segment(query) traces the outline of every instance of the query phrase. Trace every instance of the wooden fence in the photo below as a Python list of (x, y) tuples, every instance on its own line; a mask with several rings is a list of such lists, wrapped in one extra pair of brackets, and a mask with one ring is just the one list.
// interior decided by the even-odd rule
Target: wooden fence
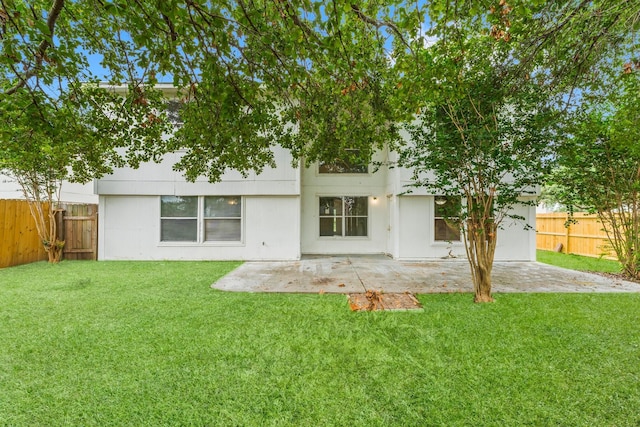
[[(47, 255), (41, 242), (27, 202), (23, 200), (15, 200), (0, 200), (0, 268), (24, 264), (47, 259)], [(63, 254), (64, 259), (72, 260), (89, 259), (97, 260), (97, 205), (63, 204), (57, 216), (59, 238), (66, 242)]]
[(607, 239), (597, 215), (582, 213), (575, 213), (574, 218), (577, 222), (565, 227), (568, 217), (568, 213), (546, 213), (536, 215), (537, 243), (537, 249), (548, 250), (555, 250), (558, 244), (562, 244), (562, 252), (594, 257), (604, 257), (610, 259), (617, 259)]
[(32, 216), (27, 202), (22, 200), (0, 200), (0, 268), (33, 262), (47, 259), (47, 256), (37, 232), (35, 222)]

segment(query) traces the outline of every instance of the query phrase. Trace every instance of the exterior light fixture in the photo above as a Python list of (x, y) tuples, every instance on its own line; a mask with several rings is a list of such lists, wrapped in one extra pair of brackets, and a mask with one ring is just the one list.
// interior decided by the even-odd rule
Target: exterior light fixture
[(440, 206), (445, 205), (447, 201), (445, 197), (440, 197), (442, 196), (435, 198), (435, 203)]

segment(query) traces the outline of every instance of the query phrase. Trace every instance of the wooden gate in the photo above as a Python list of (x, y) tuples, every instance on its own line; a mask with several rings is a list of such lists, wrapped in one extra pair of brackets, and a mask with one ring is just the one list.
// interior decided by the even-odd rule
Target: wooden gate
[(98, 205), (88, 204), (63, 204), (58, 219), (59, 234), (65, 242), (63, 253), (63, 258), (67, 260), (97, 260), (98, 228)]

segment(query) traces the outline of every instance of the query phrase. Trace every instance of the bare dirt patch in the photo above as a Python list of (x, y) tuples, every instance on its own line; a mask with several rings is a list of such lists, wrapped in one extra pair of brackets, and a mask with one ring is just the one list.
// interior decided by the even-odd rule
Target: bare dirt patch
[(349, 305), (352, 311), (394, 311), (421, 310), (423, 309), (417, 298), (412, 294), (408, 292), (402, 293), (382, 293), (381, 291), (369, 290), (365, 293), (354, 293), (348, 294)]
[(640, 283), (640, 279), (628, 276), (623, 273), (617, 273), (597, 272), (592, 272), (595, 274), (615, 280), (631, 282), (638, 283)]

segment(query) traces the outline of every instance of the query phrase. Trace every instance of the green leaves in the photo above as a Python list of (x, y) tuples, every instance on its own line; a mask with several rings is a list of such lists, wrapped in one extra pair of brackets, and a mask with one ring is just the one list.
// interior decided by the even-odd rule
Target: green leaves
[(558, 162), (559, 168), (552, 177), (557, 189), (557, 195), (562, 203), (600, 211), (634, 205), (635, 193), (640, 185), (637, 171), (640, 166), (640, 154), (637, 143), (639, 135), (638, 126), (640, 122), (640, 102), (637, 95), (640, 88), (640, 75), (636, 72), (626, 75), (618, 71), (622, 66), (612, 68), (610, 85), (599, 93), (585, 93), (585, 101), (580, 109), (574, 112), (568, 119), (558, 148)]
[(623, 266), (626, 274), (636, 279), (640, 274), (640, 152), (638, 145), (640, 118), (640, 75), (638, 71), (626, 72), (624, 64), (617, 62), (607, 72), (607, 85), (594, 89), (583, 91), (584, 103), (570, 115), (559, 138), (557, 168), (548, 180), (556, 200), (568, 206), (570, 213), (577, 209), (596, 212), (608, 236), (610, 243)]
[[(389, 1), (325, 2), (318, 0), (212, 2), (90, 1), (65, 2), (58, 15), (54, 13), (60, 1), (36, 0), (27, 5), (23, 2), (3, 2), (3, 49), (0, 61), (2, 72), (1, 91), (10, 96), (22, 88), (30, 95), (24, 99), (43, 112), (35, 117), (46, 125), (49, 106), (61, 116), (57, 124), (72, 136), (77, 123), (91, 124), (83, 111), (72, 109), (71, 88), (88, 81), (106, 80), (114, 84), (146, 86), (169, 80), (180, 90), (177, 96), (195, 107), (183, 109), (184, 125), (171, 141), (156, 145), (157, 132), (140, 124), (145, 123), (144, 112), (127, 111), (142, 120), (135, 130), (108, 132), (104, 139), (119, 147), (131, 146), (131, 151), (120, 160), (108, 153), (108, 162), (130, 161), (132, 165), (160, 156), (160, 149), (186, 148), (187, 156), (177, 167), (191, 179), (204, 175), (215, 181), (227, 167), (258, 171), (270, 162), (270, 147), (277, 144), (290, 148), (295, 156), (310, 162), (355, 147), (366, 157), (376, 148), (397, 138), (395, 123), (434, 105), (462, 102), (468, 97), (467, 83), (485, 78), (486, 70), (495, 69), (491, 79), (483, 82), (485, 93), (496, 85), (516, 92), (525, 78), (560, 87), (576, 84), (572, 63), (578, 59), (580, 73), (598, 61), (607, 44), (624, 36), (621, 30), (639, 10), (628, 2), (617, 6), (610, 0), (561, 4), (536, 1), (489, 2), (438, 0), (424, 4)], [(89, 66), (89, 54), (97, 55), (103, 69)], [(16, 109), (18, 100), (10, 97), (1, 100)], [(419, 35), (428, 32), (429, 44)], [(99, 96), (95, 102), (112, 102)]]
[[(61, 2), (40, 0), (25, 4), (8, 2), (2, 16), (13, 21), (2, 29), (3, 42), (2, 71), (3, 108), (19, 112), (13, 118), (21, 122), (11, 129), (8, 122), (3, 132), (3, 142), (22, 140), (16, 129), (28, 129), (32, 134), (44, 132), (39, 127), (54, 127), (45, 138), (53, 138), (67, 157), (68, 179), (83, 181), (109, 172), (111, 165), (138, 166), (141, 162), (160, 158), (163, 151), (180, 148), (187, 151), (176, 167), (192, 180), (204, 175), (215, 182), (227, 168), (256, 172), (272, 162), (270, 148), (277, 143), (291, 148), (296, 157), (313, 161), (334, 150), (356, 146), (366, 156), (394, 135), (394, 111), (389, 105), (385, 80), (388, 67), (381, 39), (381, 27), (364, 22), (379, 19), (377, 5), (367, 3), (303, 1), (254, 3), (250, 1), (205, 3), (193, 2), (103, 2), (84, 1), (68, 2), (54, 14)], [(163, 135), (162, 102), (145, 88), (141, 99), (135, 89), (157, 83), (161, 74), (172, 80), (187, 107), (183, 109), (181, 130)], [(115, 97), (91, 85), (81, 88), (89, 81), (103, 80), (130, 87)], [(97, 55), (102, 69), (90, 68), (88, 54)], [(21, 114), (27, 109), (35, 111), (27, 121)], [(56, 30), (52, 40), (50, 26)]]
[(414, 171), (413, 186), (426, 188), (430, 194), (464, 198), (462, 210), (455, 214), (456, 221), (460, 221), (476, 293), (476, 301), (490, 301), (492, 264), (496, 246), (497, 230), (506, 219), (522, 222), (523, 218), (514, 214), (514, 206), (534, 203), (535, 188), (542, 180), (547, 166), (545, 160), (550, 154), (554, 112), (552, 108), (553, 92), (543, 89), (528, 76), (537, 64), (525, 64), (520, 60), (524, 50), (523, 38), (511, 35), (512, 8), (504, 2), (484, 6), (474, 2), (450, 2), (445, 0), (432, 3), (430, 9), (432, 43), (398, 53), (397, 60), (403, 71), (403, 83), (409, 84), (413, 93), (410, 104), (417, 112), (414, 120), (405, 126), (410, 136), (405, 146), (400, 149), (399, 164)]

